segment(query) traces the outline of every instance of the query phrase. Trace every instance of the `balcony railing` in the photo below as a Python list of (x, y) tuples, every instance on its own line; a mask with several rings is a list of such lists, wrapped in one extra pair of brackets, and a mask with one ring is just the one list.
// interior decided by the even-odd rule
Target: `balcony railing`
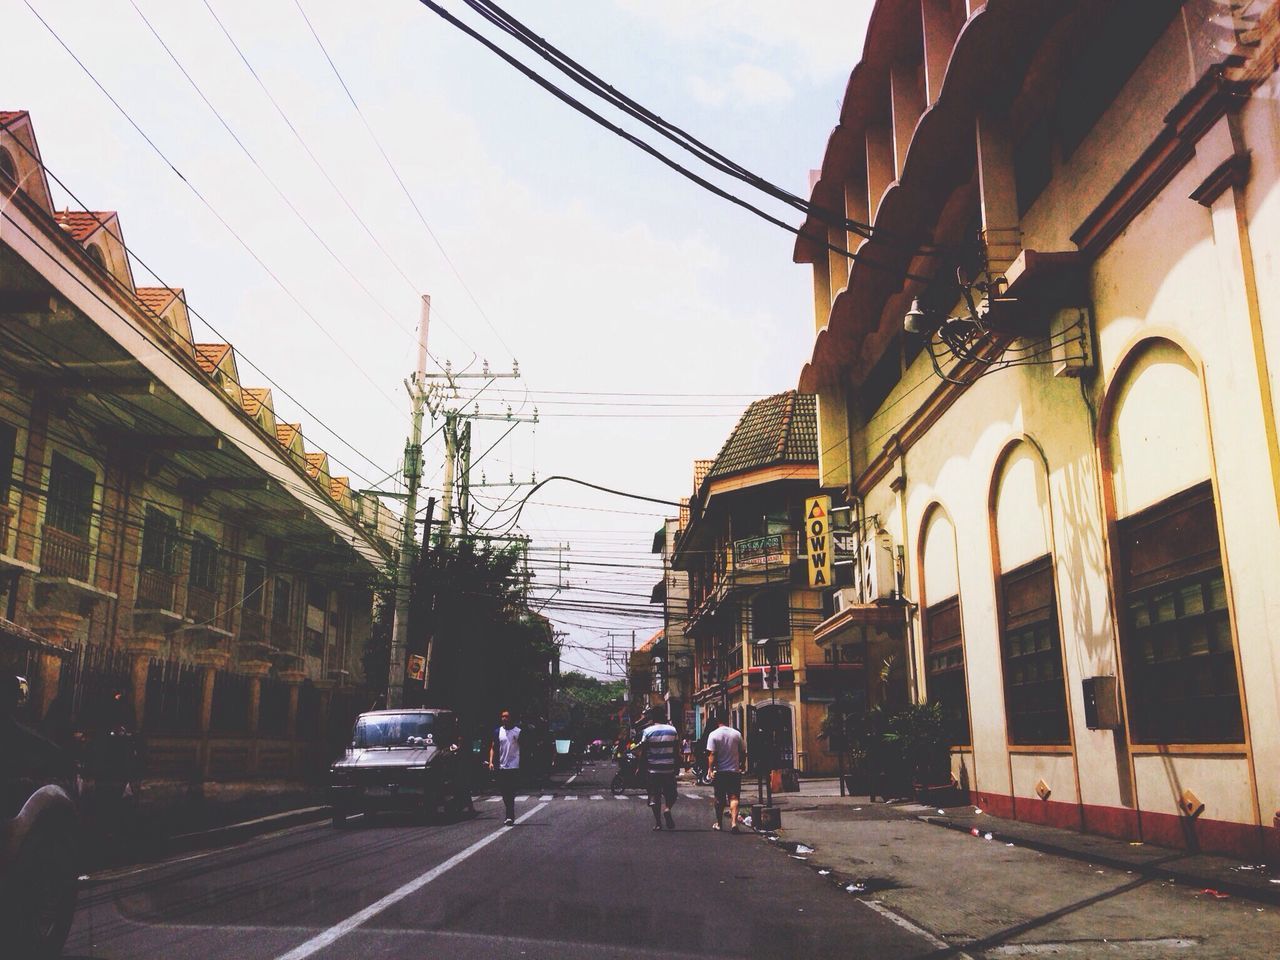
[(48, 576), (61, 577), (87, 582), (89, 578), (90, 565), (92, 548), (88, 541), (45, 524), (42, 530), (41, 573)]
[(136, 604), (137, 609), (170, 611), (174, 609), (176, 580), (173, 575), (161, 570), (142, 568), (139, 573)]
[(772, 664), (783, 665), (789, 665), (791, 661), (791, 640), (784, 640), (772, 642), (772, 661), (770, 657), (770, 645), (761, 646), (753, 645), (751, 649), (751, 667), (765, 667)]
[(723, 661), (724, 667), (722, 674), (726, 678), (731, 674), (742, 670), (743, 666), (743, 655), (741, 646), (735, 645), (726, 655)]
[(187, 616), (196, 623), (201, 625), (218, 626), (217, 596), (215, 592), (193, 585), (188, 587), (187, 608)]
[(5, 554), (12, 555), (9, 546), (9, 539), (11, 523), (14, 514), (11, 508), (5, 505), (0, 505), (0, 554)]
[(246, 643), (255, 643), (269, 645), (271, 641), (271, 636), (268, 621), (258, 612), (245, 609), (241, 613), (240, 640)]

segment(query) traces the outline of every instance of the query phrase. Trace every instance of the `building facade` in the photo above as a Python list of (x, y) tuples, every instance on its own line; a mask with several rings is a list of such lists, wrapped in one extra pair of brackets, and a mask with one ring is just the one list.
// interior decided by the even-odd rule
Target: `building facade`
[[(127, 663), (119, 681), (131, 689), (139, 726), (168, 675), (206, 667), (212, 691), (216, 672), (325, 689), (358, 681), (370, 628), (372, 587), (392, 556), (388, 543), (397, 525), (378, 505), (354, 498), (348, 478), (331, 476), (327, 455), (306, 449), (299, 425), (277, 423), (270, 389), (242, 386), (232, 345), (195, 343), (186, 293), (178, 288), (137, 286), (118, 214), (54, 209), (31, 117), (23, 111), (0, 111), (0, 617), (33, 631), (62, 653), (41, 658), (38, 709), (46, 709), (65, 683), (60, 674), (89, 650)], [(207, 731), (210, 695), (187, 697), (203, 703)], [(198, 704), (188, 726), (202, 720)]]
[(773, 751), (775, 764), (810, 774), (835, 772), (838, 760), (822, 736), (827, 709), (836, 697), (839, 667), (828, 662), (814, 640), (814, 627), (823, 620), (827, 591), (808, 587), (802, 522), (805, 498), (819, 494), (815, 402), (814, 396), (792, 391), (751, 403), (715, 459), (695, 464), (695, 490), (672, 556), (672, 568), (687, 573), (689, 590), (683, 630), (694, 646), (694, 706), (698, 733), (713, 715), (741, 729), (756, 760)]
[[(953, 774), (985, 810), (1150, 842), (1252, 855), (1277, 848), (1280, 820), (1280, 593), (1271, 574), (1280, 544), (1280, 462), (1275, 384), (1280, 336), (1280, 223), (1275, 4), (1202, 1), (1136, 3), (921, 0), (877, 3), (819, 172), (795, 260), (813, 265), (817, 337), (800, 386), (818, 393), (822, 483), (844, 489), (864, 542), (860, 597), (905, 600), (902, 622), (876, 628), (898, 637), (915, 697), (943, 703), (953, 745)], [(855, 611), (820, 627), (825, 642), (840, 644), (867, 625)]]

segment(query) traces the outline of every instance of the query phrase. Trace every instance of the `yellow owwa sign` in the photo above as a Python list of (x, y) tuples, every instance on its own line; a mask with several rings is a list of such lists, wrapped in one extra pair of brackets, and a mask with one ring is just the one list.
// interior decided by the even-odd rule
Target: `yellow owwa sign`
[(832, 584), (832, 554), (829, 524), (831, 501), (829, 495), (805, 499), (805, 525), (804, 534), (807, 547), (808, 582), (811, 587), (826, 587)]

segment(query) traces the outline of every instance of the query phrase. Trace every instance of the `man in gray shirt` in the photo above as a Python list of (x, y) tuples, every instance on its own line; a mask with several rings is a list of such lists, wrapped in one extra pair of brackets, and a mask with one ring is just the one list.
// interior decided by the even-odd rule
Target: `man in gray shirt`
[(746, 762), (746, 753), (743, 739), (739, 731), (727, 725), (721, 725), (719, 719), (713, 719), (710, 724), (712, 728), (707, 738), (707, 759), (708, 775), (712, 781), (715, 795), (716, 817), (713, 829), (722, 830), (722, 820), (726, 803), (730, 809), (731, 832), (739, 833), (739, 809), (742, 773)]

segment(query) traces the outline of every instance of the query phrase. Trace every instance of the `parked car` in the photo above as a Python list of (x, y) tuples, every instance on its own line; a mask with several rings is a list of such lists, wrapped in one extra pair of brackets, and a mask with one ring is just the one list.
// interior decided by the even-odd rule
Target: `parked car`
[(411, 810), (429, 816), (442, 809), (455, 815), (471, 807), (470, 781), (466, 751), (460, 750), (457, 718), (451, 711), (435, 709), (374, 710), (360, 715), (355, 722), (351, 741), (343, 757), (331, 766), (330, 799), (334, 827), (342, 827), (350, 815), (389, 809)]
[(57, 957), (71, 927), (77, 895), (78, 821), (76, 809), (74, 764), (60, 748), (18, 720), (26, 687), (22, 679), (7, 675), (0, 691), (0, 777), (0, 939), (6, 956), (30, 958)]

